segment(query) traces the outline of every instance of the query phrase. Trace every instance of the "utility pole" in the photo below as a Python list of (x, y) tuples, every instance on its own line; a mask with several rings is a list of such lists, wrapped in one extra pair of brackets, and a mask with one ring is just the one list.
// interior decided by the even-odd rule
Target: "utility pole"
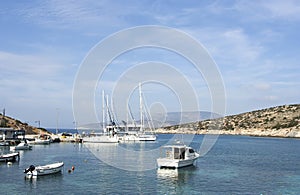
[(40, 128), (40, 120), (34, 122), (37, 123), (38, 123), (38, 128)]
[(2, 127), (6, 127), (5, 113), (5, 107), (3, 110), (2, 116), (0, 120), (0, 126)]
[(56, 136), (58, 133), (58, 126), (59, 112), (59, 108), (56, 108), (57, 113), (56, 120)]

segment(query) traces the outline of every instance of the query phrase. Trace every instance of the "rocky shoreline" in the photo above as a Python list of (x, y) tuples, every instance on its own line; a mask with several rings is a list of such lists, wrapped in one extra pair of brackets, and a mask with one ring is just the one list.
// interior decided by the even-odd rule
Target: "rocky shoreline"
[(270, 130), (270, 129), (265, 130), (259, 129), (248, 129), (232, 131), (216, 130), (192, 130), (184, 128), (182, 128), (171, 130), (166, 130), (162, 128), (160, 128), (155, 130), (155, 133), (160, 134), (195, 134), (204, 135), (208, 134), (229, 135), (240, 135), (245, 136), (266, 137), (270, 137), (291, 138), (300, 138), (300, 132), (299, 130), (291, 129), (283, 129), (279, 131)]

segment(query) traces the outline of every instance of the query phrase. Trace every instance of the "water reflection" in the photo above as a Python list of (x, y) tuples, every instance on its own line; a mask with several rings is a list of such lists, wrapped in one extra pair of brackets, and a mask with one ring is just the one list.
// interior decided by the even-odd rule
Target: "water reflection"
[(55, 185), (60, 185), (62, 183), (63, 179), (63, 173), (59, 172), (60, 173), (50, 174), (51, 175), (37, 176), (29, 177), (25, 175), (24, 178), (25, 182), (30, 184), (30, 188), (32, 189), (36, 189), (37, 187), (41, 187), (41, 190), (43, 187), (47, 187), (47, 186), (50, 182), (51, 184), (55, 183)]
[(132, 171), (142, 171), (154, 169), (156, 168), (156, 160), (159, 154), (159, 153), (152, 151), (147, 150), (145, 147), (145, 143), (140, 143), (130, 144), (126, 145), (126, 148), (122, 147), (125, 145), (120, 144), (102, 143), (104, 144), (98, 143), (85, 143), (84, 145), (100, 160), (111, 166), (122, 169)]
[(158, 189), (160, 189), (159, 194), (183, 194), (185, 191), (184, 187), (192, 178), (194, 174), (197, 170), (197, 167), (193, 166), (188, 166), (190, 167), (186, 167), (178, 169), (158, 169), (157, 172), (157, 181)]

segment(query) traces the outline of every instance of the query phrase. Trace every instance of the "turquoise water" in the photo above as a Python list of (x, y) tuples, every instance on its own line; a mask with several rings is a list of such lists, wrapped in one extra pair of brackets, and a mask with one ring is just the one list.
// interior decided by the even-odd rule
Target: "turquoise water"
[[(0, 194), (300, 194), (300, 139), (261, 138), (240, 136), (220, 136), (216, 143), (210, 152), (198, 160), (195, 166), (177, 170), (160, 170), (154, 169), (146, 171), (130, 171), (117, 168), (107, 164), (95, 157), (91, 151), (84, 144), (62, 143), (55, 143), (44, 146), (35, 145), (32, 151), (24, 151), (20, 153), (20, 160), (9, 166), (5, 163), (0, 163)], [(23, 170), (31, 164), (40, 165), (63, 160), (65, 164), (64, 171), (60, 174), (45, 176), (34, 179), (25, 179)], [(174, 135), (159, 135), (156, 142), (112, 145), (103, 147), (110, 148), (122, 147), (130, 151), (147, 151), (166, 143)], [(198, 149), (204, 136), (196, 135), (191, 145)], [(75, 170), (68, 174), (68, 170), (75, 165)], [(8, 148), (2, 147), (0, 152), (5, 152)], [(121, 158), (120, 163), (124, 163)]]

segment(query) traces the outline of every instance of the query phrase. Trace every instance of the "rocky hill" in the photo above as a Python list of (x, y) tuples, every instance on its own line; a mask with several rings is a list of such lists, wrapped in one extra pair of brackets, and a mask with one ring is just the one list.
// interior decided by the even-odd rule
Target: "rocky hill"
[(221, 118), (190, 123), (179, 125), (171, 126), (159, 129), (157, 129), (157, 133), (185, 133), (208, 134), (218, 134), (241, 135), (263, 136), (286, 137), (300, 137), (300, 104), (295, 104), (293, 105), (286, 105), (269, 108), (240, 114), (236, 115), (228, 116)]
[(26, 123), (21, 122), (21, 121), (8, 116), (3, 116), (1, 113), (0, 116), (0, 127), (5, 127), (12, 128), (18, 130), (25, 130), (26, 132), (26, 134), (39, 134), (42, 130), (42, 133), (48, 133), (48, 131), (47, 130), (43, 128), (39, 128), (31, 126)]

